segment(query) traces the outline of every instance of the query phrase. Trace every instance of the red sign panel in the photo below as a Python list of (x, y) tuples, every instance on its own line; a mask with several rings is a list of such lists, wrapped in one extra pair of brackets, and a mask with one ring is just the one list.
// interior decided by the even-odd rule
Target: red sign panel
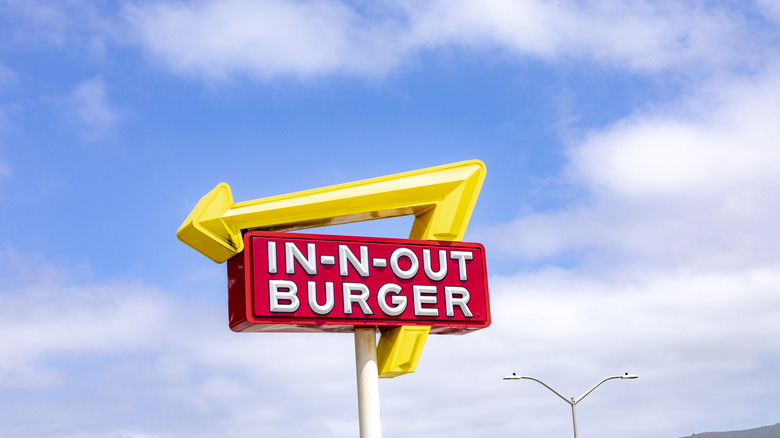
[(483, 245), (473, 243), (430, 241), (250, 231), (244, 234), (245, 250), (228, 261), (228, 280), (230, 327), (235, 331), (303, 332), (307, 331), (344, 332), (365, 326), (392, 327), (403, 325), (432, 326), (431, 333), (461, 333), (486, 327), (490, 324), (487, 278)]

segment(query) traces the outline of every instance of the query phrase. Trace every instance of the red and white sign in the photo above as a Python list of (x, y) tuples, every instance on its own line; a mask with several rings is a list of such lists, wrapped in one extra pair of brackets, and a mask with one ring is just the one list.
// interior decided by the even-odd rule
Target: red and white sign
[(313, 332), (350, 332), (356, 327), (393, 327), (403, 325), (432, 326), (431, 333), (461, 333), (488, 327), (490, 320), (484, 246), (474, 243), (432, 241), (248, 231), (244, 236), (245, 250), (228, 261), (228, 280), (230, 327), (235, 331)]

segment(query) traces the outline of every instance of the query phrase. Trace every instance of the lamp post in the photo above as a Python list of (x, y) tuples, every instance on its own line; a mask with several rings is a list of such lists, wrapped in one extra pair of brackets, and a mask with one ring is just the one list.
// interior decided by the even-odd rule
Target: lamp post
[(577, 438), (577, 428), (575, 410), (576, 403), (578, 403), (599, 386), (606, 381), (614, 379), (635, 379), (639, 377), (634, 374), (630, 374), (626, 372), (624, 375), (611, 376), (603, 379), (579, 397), (577, 398), (572, 397), (568, 399), (558, 392), (540, 380), (533, 377), (525, 376), (517, 376), (515, 372), (510, 376), (503, 377), (503, 380), (517, 380), (524, 379), (536, 381), (557, 395), (571, 406), (574, 432), (574, 438)]

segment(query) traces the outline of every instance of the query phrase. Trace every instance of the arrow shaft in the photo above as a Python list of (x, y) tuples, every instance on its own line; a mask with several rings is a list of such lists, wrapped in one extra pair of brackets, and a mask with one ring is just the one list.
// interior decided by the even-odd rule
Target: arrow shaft
[[(445, 221), (439, 221), (419, 238), (430, 239), (443, 236), (445, 240), (462, 240), (462, 234), (452, 231), (464, 229), (463, 219), (467, 220), (473, 205), (457, 205), (460, 198), (452, 198), (464, 181), (456, 179), (431, 183), (422, 177), (404, 179), (403, 174), (396, 177), (347, 184), (251, 201), (236, 203), (219, 218), (227, 227), (241, 229), (260, 229), (284, 231), (410, 215), (421, 217), (441, 205), (450, 218)], [(278, 219), (285, 218), (283, 222)]]

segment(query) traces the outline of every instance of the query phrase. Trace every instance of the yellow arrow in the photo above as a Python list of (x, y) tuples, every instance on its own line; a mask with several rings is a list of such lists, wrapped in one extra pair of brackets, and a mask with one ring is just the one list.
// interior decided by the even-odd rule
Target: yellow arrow
[(221, 263), (243, 250), (242, 230), (253, 229), (285, 231), (408, 215), (416, 216), (409, 237), (413, 239), (458, 241), (462, 239), (485, 175), (485, 166), (481, 161), (473, 160), (393, 175), (234, 204), (229, 185), (221, 183), (199, 201), (176, 233), (179, 239), (215, 262)]
[[(376, 178), (234, 204), (229, 186), (222, 182), (199, 201), (176, 233), (179, 239), (217, 263), (222, 263), (243, 250), (242, 231), (248, 229), (286, 231), (408, 215), (415, 215), (410, 235), (410, 239), (457, 241), (462, 240), (485, 176), (485, 165), (478, 159)], [(391, 377), (414, 372), (431, 327), (402, 326), (381, 334), (378, 348), (378, 372), (381, 377)]]

